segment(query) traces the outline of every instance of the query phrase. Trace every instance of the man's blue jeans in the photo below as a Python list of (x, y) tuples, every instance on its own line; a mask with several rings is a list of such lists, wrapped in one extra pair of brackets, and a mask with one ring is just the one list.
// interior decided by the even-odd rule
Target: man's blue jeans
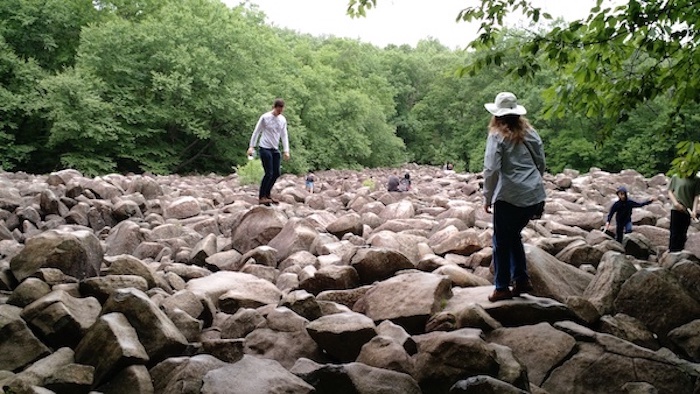
[(259, 193), (259, 198), (270, 197), (271, 191), (277, 179), (280, 175), (281, 154), (279, 150), (275, 149), (263, 148), (259, 148), (259, 154), (264, 171), (264, 175), (261, 182)]
[(504, 201), (498, 201), (494, 204), (493, 217), (494, 232), (492, 241), (494, 270), (495, 277), (494, 281), (496, 290), (508, 290), (512, 278), (515, 282), (523, 282), (529, 279), (526, 266), (526, 257), (521, 238), (521, 231), (527, 224), (535, 211), (536, 205), (525, 207), (519, 207)]

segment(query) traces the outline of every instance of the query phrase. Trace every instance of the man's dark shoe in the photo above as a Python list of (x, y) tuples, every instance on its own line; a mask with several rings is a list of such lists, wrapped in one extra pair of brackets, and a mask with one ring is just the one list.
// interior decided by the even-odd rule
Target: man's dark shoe
[(259, 203), (260, 205), (264, 205), (269, 206), (272, 202), (272, 200), (270, 198), (266, 197), (260, 197), (259, 199)]
[(271, 204), (276, 205), (278, 205), (280, 202), (277, 200), (273, 198), (268, 196), (267, 198), (270, 200)]
[(518, 296), (523, 293), (528, 293), (532, 291), (533, 290), (533, 286), (530, 280), (525, 280), (527, 281), (517, 282), (513, 287), (512, 293), (514, 296)]
[(514, 297), (513, 296), (512, 292), (508, 289), (500, 290), (496, 289), (492, 294), (488, 296), (488, 300), (492, 302), (494, 302), (502, 300), (512, 299)]

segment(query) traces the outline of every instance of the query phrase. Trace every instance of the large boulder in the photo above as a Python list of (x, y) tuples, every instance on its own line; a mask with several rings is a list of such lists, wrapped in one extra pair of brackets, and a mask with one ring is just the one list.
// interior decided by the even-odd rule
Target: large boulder
[[(700, 315), (700, 303), (689, 295), (678, 281), (673, 274), (664, 269), (643, 269), (632, 275), (622, 286), (614, 302), (616, 312), (624, 313), (638, 319), (659, 336), (662, 341), (666, 338), (667, 334), (675, 328), (690, 322)], [(647, 300), (643, 304), (639, 300)]]
[(614, 311), (614, 307), (613, 303), (623, 284), (637, 271), (630, 258), (622, 254), (613, 252), (609, 252), (604, 255), (599, 265), (595, 276), (586, 288), (583, 295), (598, 311), (602, 315), (609, 314)]
[(296, 375), (313, 384), (318, 393), (386, 393), (421, 394), (421, 390), (417, 383), (410, 375), (390, 370), (369, 366), (359, 362), (343, 364), (317, 364), (310, 360), (300, 359), (290, 371)]
[(145, 364), (149, 358), (134, 329), (124, 315), (120, 313), (107, 313), (99, 318), (78, 344), (75, 351), (75, 358), (77, 362), (95, 367), (94, 383), (99, 384), (104, 382), (121, 369), (130, 365)]
[(114, 312), (122, 313), (136, 332), (140, 341), (143, 345), (151, 362), (155, 362), (180, 354), (188, 343), (185, 337), (164, 312), (143, 292), (136, 289), (118, 289), (105, 303), (102, 310), (103, 314)]
[(307, 325), (306, 329), (311, 337), (318, 343), (321, 348), (333, 357), (342, 362), (347, 362), (354, 361), (358, 356), (363, 345), (377, 335), (376, 327), (372, 319), (358, 313), (347, 312), (328, 315), (315, 320)]
[(371, 248), (367, 249), (361, 249), (352, 257), (351, 266), (357, 271), (361, 284), (368, 284), (386, 279), (392, 276), (397, 272), (401, 270), (414, 268), (412, 262), (401, 252), (393, 249), (381, 248)]
[(92, 297), (82, 298), (77, 298), (62, 290), (55, 290), (24, 308), (21, 314), (22, 318), (39, 334), (45, 342), (56, 348), (64, 346), (75, 347), (89, 328), (96, 322), (101, 310), (101, 306), (97, 299)]
[[(700, 374), (697, 367), (666, 353), (648, 350), (607, 334), (598, 334), (586, 328), (563, 322), (554, 326), (565, 331), (578, 339), (573, 351), (565, 360), (550, 371), (541, 387), (549, 393), (569, 392), (575, 386), (580, 393), (600, 393), (619, 392), (621, 387), (632, 382), (646, 382), (652, 390), (645, 392), (678, 393), (693, 392)], [(533, 364), (528, 364), (528, 368), (535, 368)]]
[(552, 369), (564, 361), (574, 349), (576, 342), (572, 336), (554, 328), (549, 323), (539, 323), (539, 324), (508, 328), (500, 328), (492, 331), (487, 335), (486, 340), (506, 346), (512, 349), (516, 358), (528, 366), (528, 376), (531, 382), (538, 386), (542, 384)]
[(525, 245), (526, 254), (527, 260), (528, 272), (534, 287), (532, 294), (539, 296), (552, 298), (564, 303), (569, 296), (581, 296), (594, 276), (561, 261), (535, 246)]
[(222, 393), (241, 394), (311, 394), (315, 392), (314, 387), (288, 371), (277, 362), (273, 360), (265, 359), (244, 355), (241, 360), (233, 364), (228, 364), (205, 374), (202, 380), (201, 394), (217, 394)]
[(422, 332), (429, 317), (441, 309), (444, 302), (452, 296), (451, 289), (451, 282), (446, 277), (425, 273), (405, 273), (388, 279), (376, 284), (365, 293), (353, 306), (353, 310), (364, 314), (377, 322), (389, 320), (403, 327), (410, 333), (417, 333)]
[(318, 235), (318, 231), (305, 220), (297, 218), (292, 218), (286, 222), (283, 228), (275, 237), (271, 239), (267, 245), (277, 251), (277, 260), (282, 261), (296, 252), (309, 250), (311, 245)]
[(80, 279), (91, 277), (99, 275), (99, 271), (102, 263), (103, 253), (102, 247), (98, 239), (93, 233), (86, 230), (75, 230), (67, 227), (61, 229), (51, 230), (41, 233), (27, 240), (25, 248), (10, 260), (10, 268), (15, 278), (20, 281), (32, 275), (42, 268), (58, 268), (65, 274)]
[(266, 245), (281, 232), (288, 219), (284, 214), (275, 209), (262, 206), (256, 206), (248, 211), (241, 219), (240, 223), (234, 230), (231, 236), (232, 242), (232, 246), (241, 253), (245, 253), (254, 248), (262, 245)]
[(206, 277), (194, 279), (187, 282), (187, 290), (204, 296), (224, 311), (228, 313), (234, 313), (240, 308), (257, 307), (269, 304), (277, 304), (281, 298), (282, 293), (273, 283), (250, 274), (244, 273), (224, 271), (219, 271)]
[(423, 393), (430, 394), (446, 393), (453, 384), (466, 377), (474, 375), (482, 375), (497, 376), (500, 369), (496, 349), (482, 339), (480, 330), (474, 329), (461, 329), (450, 332), (432, 332), (414, 337), (418, 346), (418, 353), (414, 356), (415, 364), (415, 371), (414, 376), (421, 388)]
[(0, 370), (7, 371), (14, 371), (19, 370), (31, 363), (47, 355), (52, 351), (38, 339), (29, 328), (25, 322), (20, 316), (21, 309), (10, 305), (0, 305), (0, 356)]

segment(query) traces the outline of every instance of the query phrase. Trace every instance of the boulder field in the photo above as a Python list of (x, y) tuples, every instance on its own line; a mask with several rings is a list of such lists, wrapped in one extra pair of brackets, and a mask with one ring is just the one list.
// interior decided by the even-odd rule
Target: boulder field
[[(4, 393), (206, 394), (469, 393), (700, 393), (700, 231), (696, 222), (690, 227), (685, 251), (668, 254), (669, 223), (668, 178), (662, 174), (647, 178), (632, 170), (610, 173), (593, 168), (585, 174), (570, 170), (544, 176), (548, 195), (543, 218), (530, 222), (522, 234), (534, 291), (511, 300), (488, 302), (492, 286), (491, 216), (482, 210), (481, 175), (408, 164), (404, 168), (317, 172), (314, 194), (305, 191), (303, 176), (283, 175), (272, 190), (280, 205), (257, 206), (257, 187), (240, 185), (236, 175), (168, 176), (111, 174), (90, 179), (72, 168), (45, 175), (0, 172), (0, 387)], [(626, 186), (633, 200), (656, 199), (653, 203), (633, 211), (633, 231), (620, 243), (601, 230), (618, 186)], [(386, 192), (387, 177), (409, 172), (413, 183), (409, 192)]]

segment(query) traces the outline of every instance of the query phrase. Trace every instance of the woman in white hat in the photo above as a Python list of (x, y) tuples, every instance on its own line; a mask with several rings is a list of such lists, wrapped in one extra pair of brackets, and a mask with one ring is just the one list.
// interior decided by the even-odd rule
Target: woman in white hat
[[(541, 215), (546, 196), (542, 178), (545, 168), (545, 157), (542, 140), (525, 117), (526, 109), (517, 103), (517, 97), (511, 92), (501, 92), (496, 97), (494, 103), (488, 103), (484, 106), (493, 116), (490, 122), (484, 161), (484, 208), (487, 213), (493, 212), (493, 258), (495, 291), (488, 297), (490, 301), (509, 299), (532, 290), (532, 285), (527, 272), (525, 253), (521, 238), (521, 232), (531, 218)], [(513, 290), (508, 286), (514, 281)]]

